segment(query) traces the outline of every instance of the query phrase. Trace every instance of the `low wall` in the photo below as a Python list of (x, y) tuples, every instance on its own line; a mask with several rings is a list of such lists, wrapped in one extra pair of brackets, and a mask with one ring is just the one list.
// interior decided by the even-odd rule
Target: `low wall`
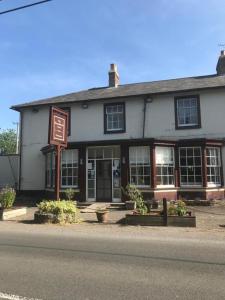
[(0, 188), (7, 186), (10, 186), (15, 188), (16, 189), (18, 188), (19, 168), (19, 155), (14, 154), (16, 155), (0, 155)]

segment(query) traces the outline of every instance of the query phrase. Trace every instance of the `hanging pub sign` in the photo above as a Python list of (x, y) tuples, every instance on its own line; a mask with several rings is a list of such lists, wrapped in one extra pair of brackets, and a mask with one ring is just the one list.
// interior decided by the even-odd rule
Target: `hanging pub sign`
[(50, 109), (49, 124), (49, 144), (51, 145), (55, 145), (56, 150), (55, 153), (55, 188), (56, 200), (60, 200), (60, 190), (61, 182), (60, 178), (61, 170), (60, 171), (61, 165), (61, 151), (62, 149), (67, 147), (68, 124), (68, 113), (61, 109), (55, 107), (51, 107)]
[(68, 122), (68, 113), (65, 111), (61, 109), (55, 107), (51, 107), (50, 112), (50, 119), (49, 138), (49, 144), (52, 145), (60, 145), (63, 147), (67, 147), (67, 142)]

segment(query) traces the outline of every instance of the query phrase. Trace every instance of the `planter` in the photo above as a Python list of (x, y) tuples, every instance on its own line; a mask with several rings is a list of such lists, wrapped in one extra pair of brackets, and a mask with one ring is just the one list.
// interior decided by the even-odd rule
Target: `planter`
[[(125, 220), (125, 224), (130, 225), (152, 226), (165, 226), (164, 216), (158, 214), (152, 215), (140, 215), (126, 214)], [(168, 216), (167, 219), (167, 226), (188, 227), (196, 227), (196, 217), (194, 216)]]
[(156, 215), (140, 215), (126, 214), (125, 221), (126, 224), (129, 225), (133, 225), (150, 226), (164, 226), (164, 221), (163, 216), (155, 214)]
[(196, 227), (196, 217), (194, 216), (168, 216), (167, 221), (168, 226), (187, 227)]
[(125, 202), (126, 208), (126, 210), (132, 210), (136, 209), (136, 202), (134, 201), (127, 201)]
[(45, 214), (37, 212), (35, 212), (34, 215), (34, 222), (40, 224), (53, 223), (55, 222), (55, 218), (53, 214), (47, 214), (47, 213)]
[(101, 211), (96, 211), (96, 214), (98, 222), (102, 223), (106, 223), (108, 222), (108, 218), (109, 212), (107, 211), (99, 212)]
[(27, 213), (27, 208), (25, 207), (15, 207), (8, 209), (4, 209), (0, 208), (0, 221), (9, 220), (20, 216), (28, 214)]

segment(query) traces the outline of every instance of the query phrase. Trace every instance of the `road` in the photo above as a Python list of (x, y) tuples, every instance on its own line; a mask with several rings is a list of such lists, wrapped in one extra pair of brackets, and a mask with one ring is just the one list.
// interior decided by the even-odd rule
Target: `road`
[(208, 240), (177, 238), (166, 238), (131, 235), (96, 234), (94, 230), (89, 234), (75, 233), (69, 235), (61, 234), (56, 234), (24, 232), (9, 232), (5, 230), (0, 232), (0, 299), (55, 299), (82, 299), (86, 300), (99, 299), (173, 299), (225, 299), (225, 242), (207, 239)]

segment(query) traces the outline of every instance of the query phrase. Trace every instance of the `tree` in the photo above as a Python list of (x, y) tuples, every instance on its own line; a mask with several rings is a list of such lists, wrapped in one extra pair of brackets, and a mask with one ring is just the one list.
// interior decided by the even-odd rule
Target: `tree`
[(7, 129), (5, 130), (0, 130), (0, 154), (12, 154), (16, 153), (16, 131), (13, 129)]

